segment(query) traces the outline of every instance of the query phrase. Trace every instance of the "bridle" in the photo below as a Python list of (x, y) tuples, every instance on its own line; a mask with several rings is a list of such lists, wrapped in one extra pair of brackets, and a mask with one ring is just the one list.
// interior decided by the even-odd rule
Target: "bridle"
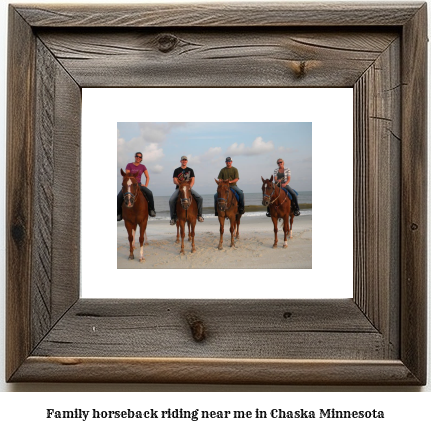
[[(192, 203), (193, 199), (193, 195), (191, 191), (191, 188), (189, 189), (190, 193), (190, 199), (186, 198), (181, 198), (181, 196), (180, 195), (180, 200), (182, 208), (187, 211), (188, 208)], [(188, 207), (187, 208), (184, 208), (183, 202), (185, 201), (189, 201), (190, 202)]]
[[(275, 192), (275, 187), (276, 189), (277, 185), (273, 183), (271, 183), (273, 186), (273, 190), (271, 194), (269, 195), (268, 195), (263, 192), (263, 198), (265, 198), (265, 197), (270, 199)], [(278, 199), (279, 199), (281, 192), (281, 183), (279, 186), (280, 192), (275, 198), (275, 199), (269, 202), (268, 206), (272, 204)], [(285, 201), (286, 201), (288, 197), (287, 193), (285, 193), (285, 199), (279, 205), (275, 206), (275, 210), (276, 209), (280, 206), (282, 206)]]
[(222, 211), (227, 211), (230, 207), (232, 203), (232, 198), (229, 206), (227, 206), (228, 204), (230, 192), (230, 187), (228, 187), (227, 190), (227, 194), (226, 198), (227, 199), (218, 197), (217, 199), (218, 203), (218, 206), (224, 203), (222, 202), (224, 201), (226, 206), (225, 210), (221, 210), (219, 206), (219, 210)]
[[(132, 183), (132, 187), (134, 184), (136, 187), (136, 191), (134, 195), (131, 191), (124, 192), (124, 189), (123, 191), (124, 200), (129, 194), (134, 201), (134, 203), (136, 202), (138, 195), (140, 191), (139, 185), (136, 181), (136, 183)], [(126, 177), (129, 178), (130, 181), (130, 177)], [(123, 187), (124, 188), (124, 184)]]

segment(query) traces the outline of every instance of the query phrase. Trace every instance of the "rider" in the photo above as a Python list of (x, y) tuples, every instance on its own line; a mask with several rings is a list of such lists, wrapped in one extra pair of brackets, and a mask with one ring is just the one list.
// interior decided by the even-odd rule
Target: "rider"
[[(147, 198), (148, 202), (149, 210), (149, 214), (152, 218), (156, 216), (154, 205), (154, 200), (152, 192), (147, 188), (150, 179), (147, 168), (142, 163), (142, 152), (135, 152), (135, 162), (128, 163), (126, 167), (126, 173), (138, 173), (136, 178), (143, 194)], [(117, 196), (117, 221), (122, 221), (122, 205), (124, 198), (122, 190), (121, 189)], [(141, 177), (143, 173), (146, 178), (145, 187), (141, 183)]]
[[(277, 161), (278, 168), (274, 169), (274, 181), (281, 184), (281, 187), (289, 192), (292, 198), (292, 204), (295, 216), (300, 216), (300, 211), (296, 193), (289, 185), (291, 177), (291, 173), (289, 168), (285, 168), (283, 159), (279, 158)], [(270, 218), (269, 207), (268, 205), (266, 216)]]
[[(195, 182), (195, 177), (193, 169), (187, 167), (188, 160), (186, 156), (182, 156), (180, 162), (181, 166), (175, 169), (173, 173), (173, 181), (176, 186), (176, 188), (169, 200), (170, 212), (170, 225), (175, 225), (177, 217), (176, 216), (176, 204), (179, 193), (179, 183), (185, 180), (190, 179), (190, 187), (192, 188)], [(198, 211), (198, 221), (203, 222), (202, 212), (203, 198), (194, 190), (192, 190), (192, 196), (196, 199), (197, 203)]]
[[(226, 167), (222, 168), (218, 176), (218, 179), (229, 180), (229, 187), (238, 193), (239, 197), (239, 214), (244, 214), (244, 194), (242, 190), (236, 185), (239, 179), (238, 169), (232, 166), (232, 162), (233, 162), (231, 157), (227, 157), (225, 161)], [(218, 216), (217, 207), (217, 192), (214, 196), (214, 202), (215, 216)]]

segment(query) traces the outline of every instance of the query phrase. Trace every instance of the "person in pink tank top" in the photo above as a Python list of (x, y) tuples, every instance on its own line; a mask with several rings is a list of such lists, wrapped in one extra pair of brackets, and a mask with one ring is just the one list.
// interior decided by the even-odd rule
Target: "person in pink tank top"
[[(152, 192), (147, 188), (150, 180), (149, 174), (146, 166), (142, 164), (142, 152), (136, 152), (135, 157), (135, 162), (128, 163), (126, 167), (126, 173), (138, 173), (137, 180), (140, 186), (141, 190), (143, 194), (147, 199), (149, 208), (149, 214), (152, 218), (156, 216), (154, 205), (154, 200)], [(117, 196), (117, 221), (122, 221), (122, 205), (124, 198), (122, 190), (121, 189)], [(145, 177), (145, 185), (142, 185), (142, 173)]]

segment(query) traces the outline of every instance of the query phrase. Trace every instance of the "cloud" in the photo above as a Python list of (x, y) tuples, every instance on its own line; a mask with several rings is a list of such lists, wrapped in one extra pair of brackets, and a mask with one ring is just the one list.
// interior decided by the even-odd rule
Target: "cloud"
[(175, 122), (177, 123), (144, 123), (140, 122), (142, 123), (138, 123), (140, 131), (140, 136), (145, 143), (153, 142), (163, 143), (167, 136), (173, 129), (178, 128), (184, 127), (185, 123)]
[(257, 137), (252, 143), (251, 147), (247, 147), (244, 143), (239, 144), (237, 143), (232, 144), (226, 151), (226, 155), (231, 156), (241, 155), (250, 156), (257, 155), (269, 152), (274, 149), (274, 145), (271, 141), (265, 142), (261, 137)]
[(190, 165), (191, 164), (196, 164), (212, 162), (219, 159), (220, 154), (221, 155), (222, 151), (221, 147), (210, 147), (206, 152), (200, 155), (194, 156), (190, 154), (187, 155), (188, 160)]
[(197, 164), (201, 163), (201, 159), (200, 156), (193, 156), (190, 154), (187, 155), (188, 163), (191, 164)]
[(157, 165), (151, 167), (151, 172), (157, 174), (161, 173), (163, 170), (163, 166), (157, 164)]

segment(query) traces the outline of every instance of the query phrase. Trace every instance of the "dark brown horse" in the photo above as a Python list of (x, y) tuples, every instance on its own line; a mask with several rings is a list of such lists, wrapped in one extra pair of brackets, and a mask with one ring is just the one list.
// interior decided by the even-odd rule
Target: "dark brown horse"
[(123, 176), (122, 189), (124, 197), (124, 201), (122, 205), (122, 214), (128, 234), (128, 238), (130, 246), (130, 251), (129, 260), (134, 259), (135, 237), (138, 224), (140, 228), (140, 234), (139, 238), (140, 246), (140, 263), (145, 261), (143, 254), (144, 237), (148, 220), (148, 204), (140, 189), (139, 185), (136, 178), (136, 174), (126, 173), (121, 169), (121, 175)]
[(220, 225), (220, 239), (218, 247), (219, 250), (223, 249), (223, 244), (224, 222), (227, 217), (230, 221), (231, 243), (230, 247), (234, 247), (234, 237), (239, 240), (239, 228), (241, 215), (238, 211), (238, 202), (229, 186), (229, 180), (215, 180), (218, 186), (217, 189), (217, 205), (218, 217)]
[(181, 249), (180, 253), (184, 255), (184, 248), (185, 226), (186, 222), (190, 226), (191, 230), (190, 235), (191, 236), (192, 248), (191, 252), (193, 253), (196, 251), (194, 238), (195, 236), (195, 227), (197, 219), (197, 204), (196, 200), (192, 196), (190, 184), (190, 180), (186, 180), (179, 183), (179, 194), (178, 199), (176, 204), (176, 208), (177, 218), (180, 230), (181, 236)]
[(277, 247), (278, 240), (277, 235), (278, 230), (277, 223), (278, 219), (283, 219), (284, 243), (283, 248), (287, 248), (287, 236), (290, 232), (290, 238), (292, 238), (292, 230), (294, 215), (293, 209), (291, 205), (291, 201), (286, 192), (280, 186), (273, 183), (273, 175), (269, 180), (265, 180), (261, 176), (263, 184), (262, 188), (263, 196), (262, 204), (269, 207), (271, 218), (273, 222), (275, 235), (273, 248)]

